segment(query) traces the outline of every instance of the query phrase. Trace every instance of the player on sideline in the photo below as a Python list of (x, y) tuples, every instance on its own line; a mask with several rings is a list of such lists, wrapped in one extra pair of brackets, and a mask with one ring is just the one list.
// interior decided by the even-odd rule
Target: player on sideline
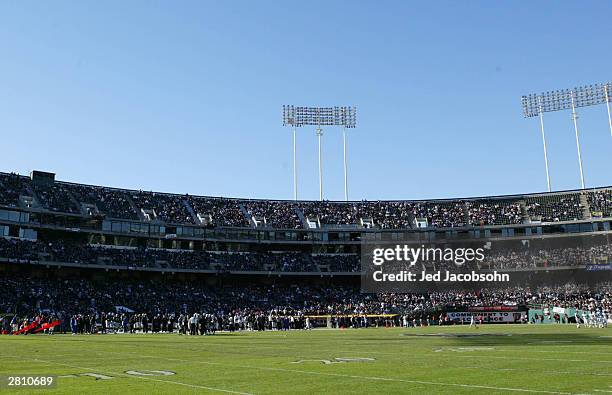
[(576, 323), (576, 327), (579, 328), (580, 328), (580, 324), (581, 322), (578, 312), (576, 311), (574, 316)]
[(478, 325), (476, 321), (475, 316), (472, 314), (470, 318), (470, 328), (475, 327), (477, 329), (478, 329)]

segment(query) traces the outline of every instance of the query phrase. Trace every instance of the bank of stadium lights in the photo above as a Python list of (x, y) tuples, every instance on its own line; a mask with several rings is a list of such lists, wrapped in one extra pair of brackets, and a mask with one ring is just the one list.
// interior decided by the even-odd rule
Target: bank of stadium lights
[(540, 120), (541, 131), (543, 142), (548, 190), (550, 193), (551, 189), (547, 152), (546, 139), (544, 129), (543, 113), (547, 112), (551, 112), (567, 110), (572, 110), (572, 117), (575, 133), (582, 190), (585, 186), (580, 143), (576, 108), (598, 105), (605, 103), (607, 108), (608, 120), (611, 135), (612, 137), (612, 120), (610, 106), (612, 91), (612, 83), (608, 82), (603, 84), (598, 84), (546, 92), (539, 94), (530, 94), (521, 98), (524, 117), (528, 118), (538, 116)]
[(306, 126), (316, 126), (316, 134), (318, 141), (318, 156), (319, 172), (320, 200), (323, 200), (323, 185), (322, 158), (321, 139), (323, 134), (322, 130), (322, 126), (341, 126), (343, 131), (344, 182), (344, 190), (345, 200), (348, 200), (348, 180), (347, 163), (346, 140), (346, 128), (356, 128), (356, 108), (348, 106), (334, 107), (310, 107), (287, 105), (283, 105), (283, 126), (292, 126), (293, 132), (294, 199), (297, 200), (298, 196), (297, 188), (296, 143), (296, 128)]

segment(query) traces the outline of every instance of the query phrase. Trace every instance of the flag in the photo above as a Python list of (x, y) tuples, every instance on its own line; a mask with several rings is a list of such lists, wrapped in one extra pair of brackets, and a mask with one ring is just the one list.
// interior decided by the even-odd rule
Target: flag
[(37, 329), (33, 331), (33, 333), (37, 333), (42, 331), (46, 329), (50, 329), (54, 327), (59, 325), (62, 322), (59, 320), (55, 320), (55, 321), (48, 323), (43, 323), (40, 328)]

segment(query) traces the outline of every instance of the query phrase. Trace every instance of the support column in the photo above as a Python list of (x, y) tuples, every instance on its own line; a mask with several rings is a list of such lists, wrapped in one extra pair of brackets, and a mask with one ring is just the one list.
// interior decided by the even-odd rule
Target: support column
[(549, 166), (547, 154), (547, 145), (545, 135), (544, 127), (543, 114), (541, 102), (541, 98), (538, 99), (539, 103), (539, 114), (541, 126), (541, 131), (543, 143), (544, 154), (546, 174), (547, 182), (548, 192), (551, 192), (551, 185), (549, 171)]
[(343, 129), (343, 143), (344, 165), (344, 189), (345, 201), (348, 201), (348, 181), (347, 166), (347, 162), (346, 131), (346, 126), (344, 126)]
[(582, 189), (585, 189), (585, 185), (583, 171), (580, 142), (579, 137), (579, 132), (577, 124), (577, 120), (578, 116), (575, 107), (575, 102), (574, 93), (572, 90), (571, 95), (572, 113), (572, 117), (574, 125), (577, 148), (579, 167), (580, 171), (581, 185)]
[(294, 192), (294, 200), (298, 200), (298, 188), (297, 175), (296, 148), (296, 129), (294, 125), (293, 130), (293, 170)]
[(318, 138), (318, 153), (319, 173), (320, 199), (322, 202), (323, 198), (323, 183), (322, 162), (322, 144), (321, 140), (322, 134), (322, 130), (319, 125), (316, 131), (316, 134)]

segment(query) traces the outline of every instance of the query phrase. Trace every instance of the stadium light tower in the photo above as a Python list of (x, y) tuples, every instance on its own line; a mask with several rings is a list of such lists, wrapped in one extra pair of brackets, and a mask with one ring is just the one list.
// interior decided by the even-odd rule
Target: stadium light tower
[(577, 120), (578, 116), (576, 108), (602, 104), (606, 103), (608, 114), (608, 121), (612, 137), (612, 120), (610, 110), (610, 105), (612, 90), (612, 83), (590, 85), (573, 88), (546, 92), (541, 94), (530, 94), (521, 98), (524, 117), (528, 118), (538, 116), (540, 117), (544, 149), (548, 186), (550, 192), (550, 179), (548, 169), (548, 163), (544, 130), (543, 113), (556, 111), (571, 110), (572, 121), (574, 125), (582, 190), (585, 188), (579, 133)]
[(294, 172), (294, 200), (297, 200), (297, 180), (296, 157), (296, 128), (304, 126), (316, 126), (316, 134), (318, 141), (319, 188), (319, 194), (320, 200), (323, 200), (323, 183), (322, 160), (322, 143), (321, 139), (323, 134), (322, 126), (343, 126), (344, 183), (345, 200), (348, 200), (348, 180), (347, 165), (346, 142), (346, 128), (355, 128), (356, 124), (356, 108), (347, 106), (339, 107), (304, 107), (288, 105), (283, 105), (283, 126), (291, 126), (293, 129), (293, 150)]

